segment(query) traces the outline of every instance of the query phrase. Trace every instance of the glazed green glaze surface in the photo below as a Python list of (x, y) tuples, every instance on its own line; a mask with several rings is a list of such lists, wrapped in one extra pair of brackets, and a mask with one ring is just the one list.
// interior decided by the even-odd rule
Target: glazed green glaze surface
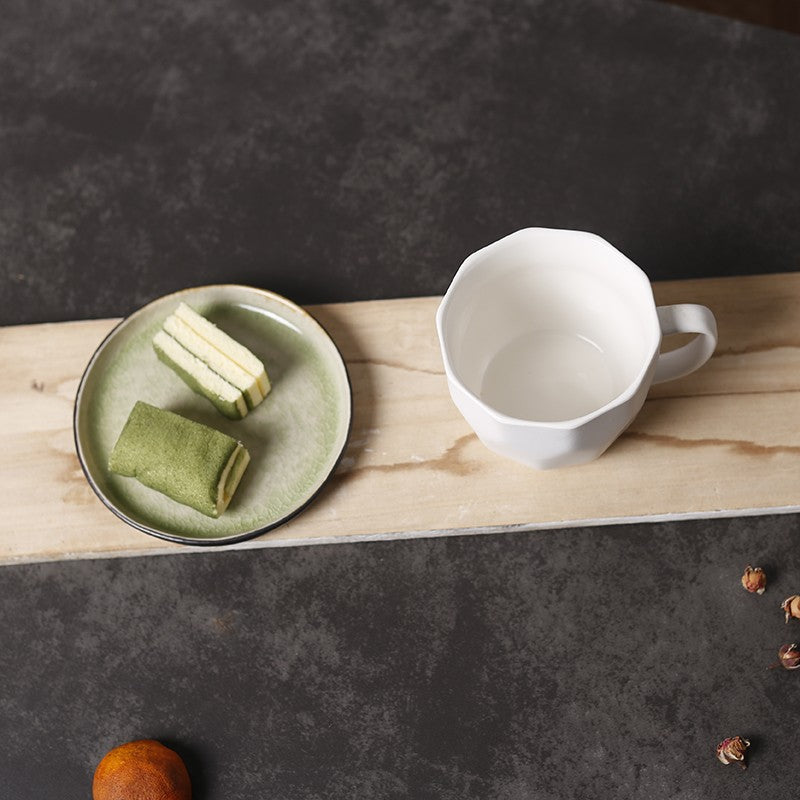
[[(350, 389), (345, 366), (333, 342), (311, 316), (285, 299), (261, 290), (237, 286), (213, 286), (186, 290), (157, 300), (133, 314), (112, 332), (91, 360), (78, 393), (75, 422), (79, 456), (95, 491), (118, 515), (153, 534), (192, 543), (221, 543), (241, 539), (280, 524), (310, 501), (333, 470), (346, 443), (351, 415)], [(212, 519), (126, 477), (114, 475), (107, 469), (108, 457), (132, 409), (138, 399), (217, 429), (244, 443), (252, 458), (230, 506), (220, 518)], [(181, 301), (186, 302), (252, 351), (265, 363), (273, 388), (263, 402), (242, 420), (226, 419), (157, 358), (152, 346), (152, 337)]]

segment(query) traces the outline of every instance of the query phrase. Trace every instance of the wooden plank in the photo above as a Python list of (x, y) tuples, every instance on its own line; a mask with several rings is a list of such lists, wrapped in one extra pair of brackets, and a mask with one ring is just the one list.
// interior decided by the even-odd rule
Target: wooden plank
[[(714, 358), (696, 374), (654, 388), (638, 419), (602, 458), (585, 466), (547, 472), (534, 471), (495, 456), (481, 445), (453, 406), (446, 388), (433, 321), (439, 298), (404, 299), (318, 306), (309, 309), (330, 332), (345, 356), (354, 389), (354, 421), (351, 439), (339, 469), (315, 502), (292, 522), (244, 546), (264, 546), (511, 526), (553, 526), (598, 520), (682, 514), (698, 515), (798, 508), (800, 494), (800, 273), (666, 283), (655, 286), (658, 302), (704, 302), (716, 312), (721, 340)], [(74, 396), (84, 365), (115, 319), (0, 328), (0, 405), (2, 462), (0, 476), (6, 500), (0, 528), (0, 563), (62, 558), (186, 551), (190, 548), (169, 544), (132, 530), (105, 509), (87, 485), (74, 452), (71, 424)]]

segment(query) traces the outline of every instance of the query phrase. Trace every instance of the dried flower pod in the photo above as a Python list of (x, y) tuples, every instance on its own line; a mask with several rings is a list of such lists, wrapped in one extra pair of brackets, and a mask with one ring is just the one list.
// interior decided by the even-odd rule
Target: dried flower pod
[(784, 600), (781, 606), (785, 613), (785, 621), (788, 623), (790, 617), (800, 619), (800, 595), (792, 595)]
[(780, 649), (778, 654), (780, 665), (786, 669), (790, 670), (797, 669), (800, 665), (800, 648), (797, 643), (783, 645)]
[(741, 580), (743, 587), (749, 592), (754, 593), (763, 594), (766, 587), (766, 575), (761, 567), (752, 568), (749, 564), (746, 568)]
[(750, 742), (738, 736), (723, 739), (716, 749), (717, 757), (722, 763), (727, 765), (735, 762), (739, 763), (742, 769), (746, 769), (745, 758), (745, 750), (750, 746)]

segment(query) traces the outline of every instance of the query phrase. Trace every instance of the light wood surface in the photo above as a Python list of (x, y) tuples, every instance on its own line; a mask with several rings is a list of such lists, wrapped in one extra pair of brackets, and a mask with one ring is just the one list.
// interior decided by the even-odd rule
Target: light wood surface
[[(643, 410), (625, 434), (598, 461), (579, 467), (539, 473), (496, 456), (483, 447), (453, 406), (447, 391), (433, 322), (439, 298), (402, 299), (309, 307), (337, 342), (346, 360), (354, 391), (354, 422), (350, 441), (338, 471), (312, 505), (291, 522), (238, 548), (472, 530), (495, 530), (510, 526), (552, 527), (602, 520), (798, 509), (800, 496), (800, 273), (659, 283), (654, 287), (658, 303), (699, 302), (713, 308), (721, 334), (716, 354), (702, 370), (683, 379), (654, 387)], [(0, 478), (4, 499), (0, 528), (0, 564), (77, 557), (187, 551), (191, 548), (173, 545), (130, 529), (102, 505), (87, 485), (75, 454), (71, 424), (75, 391), (87, 361), (116, 319), (0, 328), (0, 449)]]

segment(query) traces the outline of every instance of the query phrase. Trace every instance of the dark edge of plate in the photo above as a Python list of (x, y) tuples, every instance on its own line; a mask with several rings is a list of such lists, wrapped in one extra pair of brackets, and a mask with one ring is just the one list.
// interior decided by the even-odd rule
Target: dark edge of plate
[[(98, 498), (110, 511), (127, 524), (139, 531), (160, 539), (190, 546), (209, 547), (230, 545), (251, 539), (270, 531), (288, 522), (307, 508), (317, 497), (329, 481), (342, 459), (352, 431), (353, 417), (353, 396), (352, 383), (346, 362), (337, 344), (323, 325), (305, 309), (286, 298), (268, 290), (237, 284), (212, 284), (194, 287), (190, 287), (153, 299), (123, 319), (109, 331), (94, 351), (85, 368), (76, 392), (73, 411), (73, 438), (79, 463), (88, 483)], [(348, 389), (348, 423), (341, 449), (327, 474), (313, 493), (299, 506), (288, 514), (265, 527), (218, 539), (192, 538), (169, 533), (152, 528), (127, 516), (108, 499), (96, 484), (87, 468), (78, 435), (78, 408), (84, 384), (93, 364), (110, 339), (133, 317), (154, 303), (168, 297), (196, 290), (231, 287), (259, 292), (277, 297), (302, 311), (325, 333), (341, 360)]]

